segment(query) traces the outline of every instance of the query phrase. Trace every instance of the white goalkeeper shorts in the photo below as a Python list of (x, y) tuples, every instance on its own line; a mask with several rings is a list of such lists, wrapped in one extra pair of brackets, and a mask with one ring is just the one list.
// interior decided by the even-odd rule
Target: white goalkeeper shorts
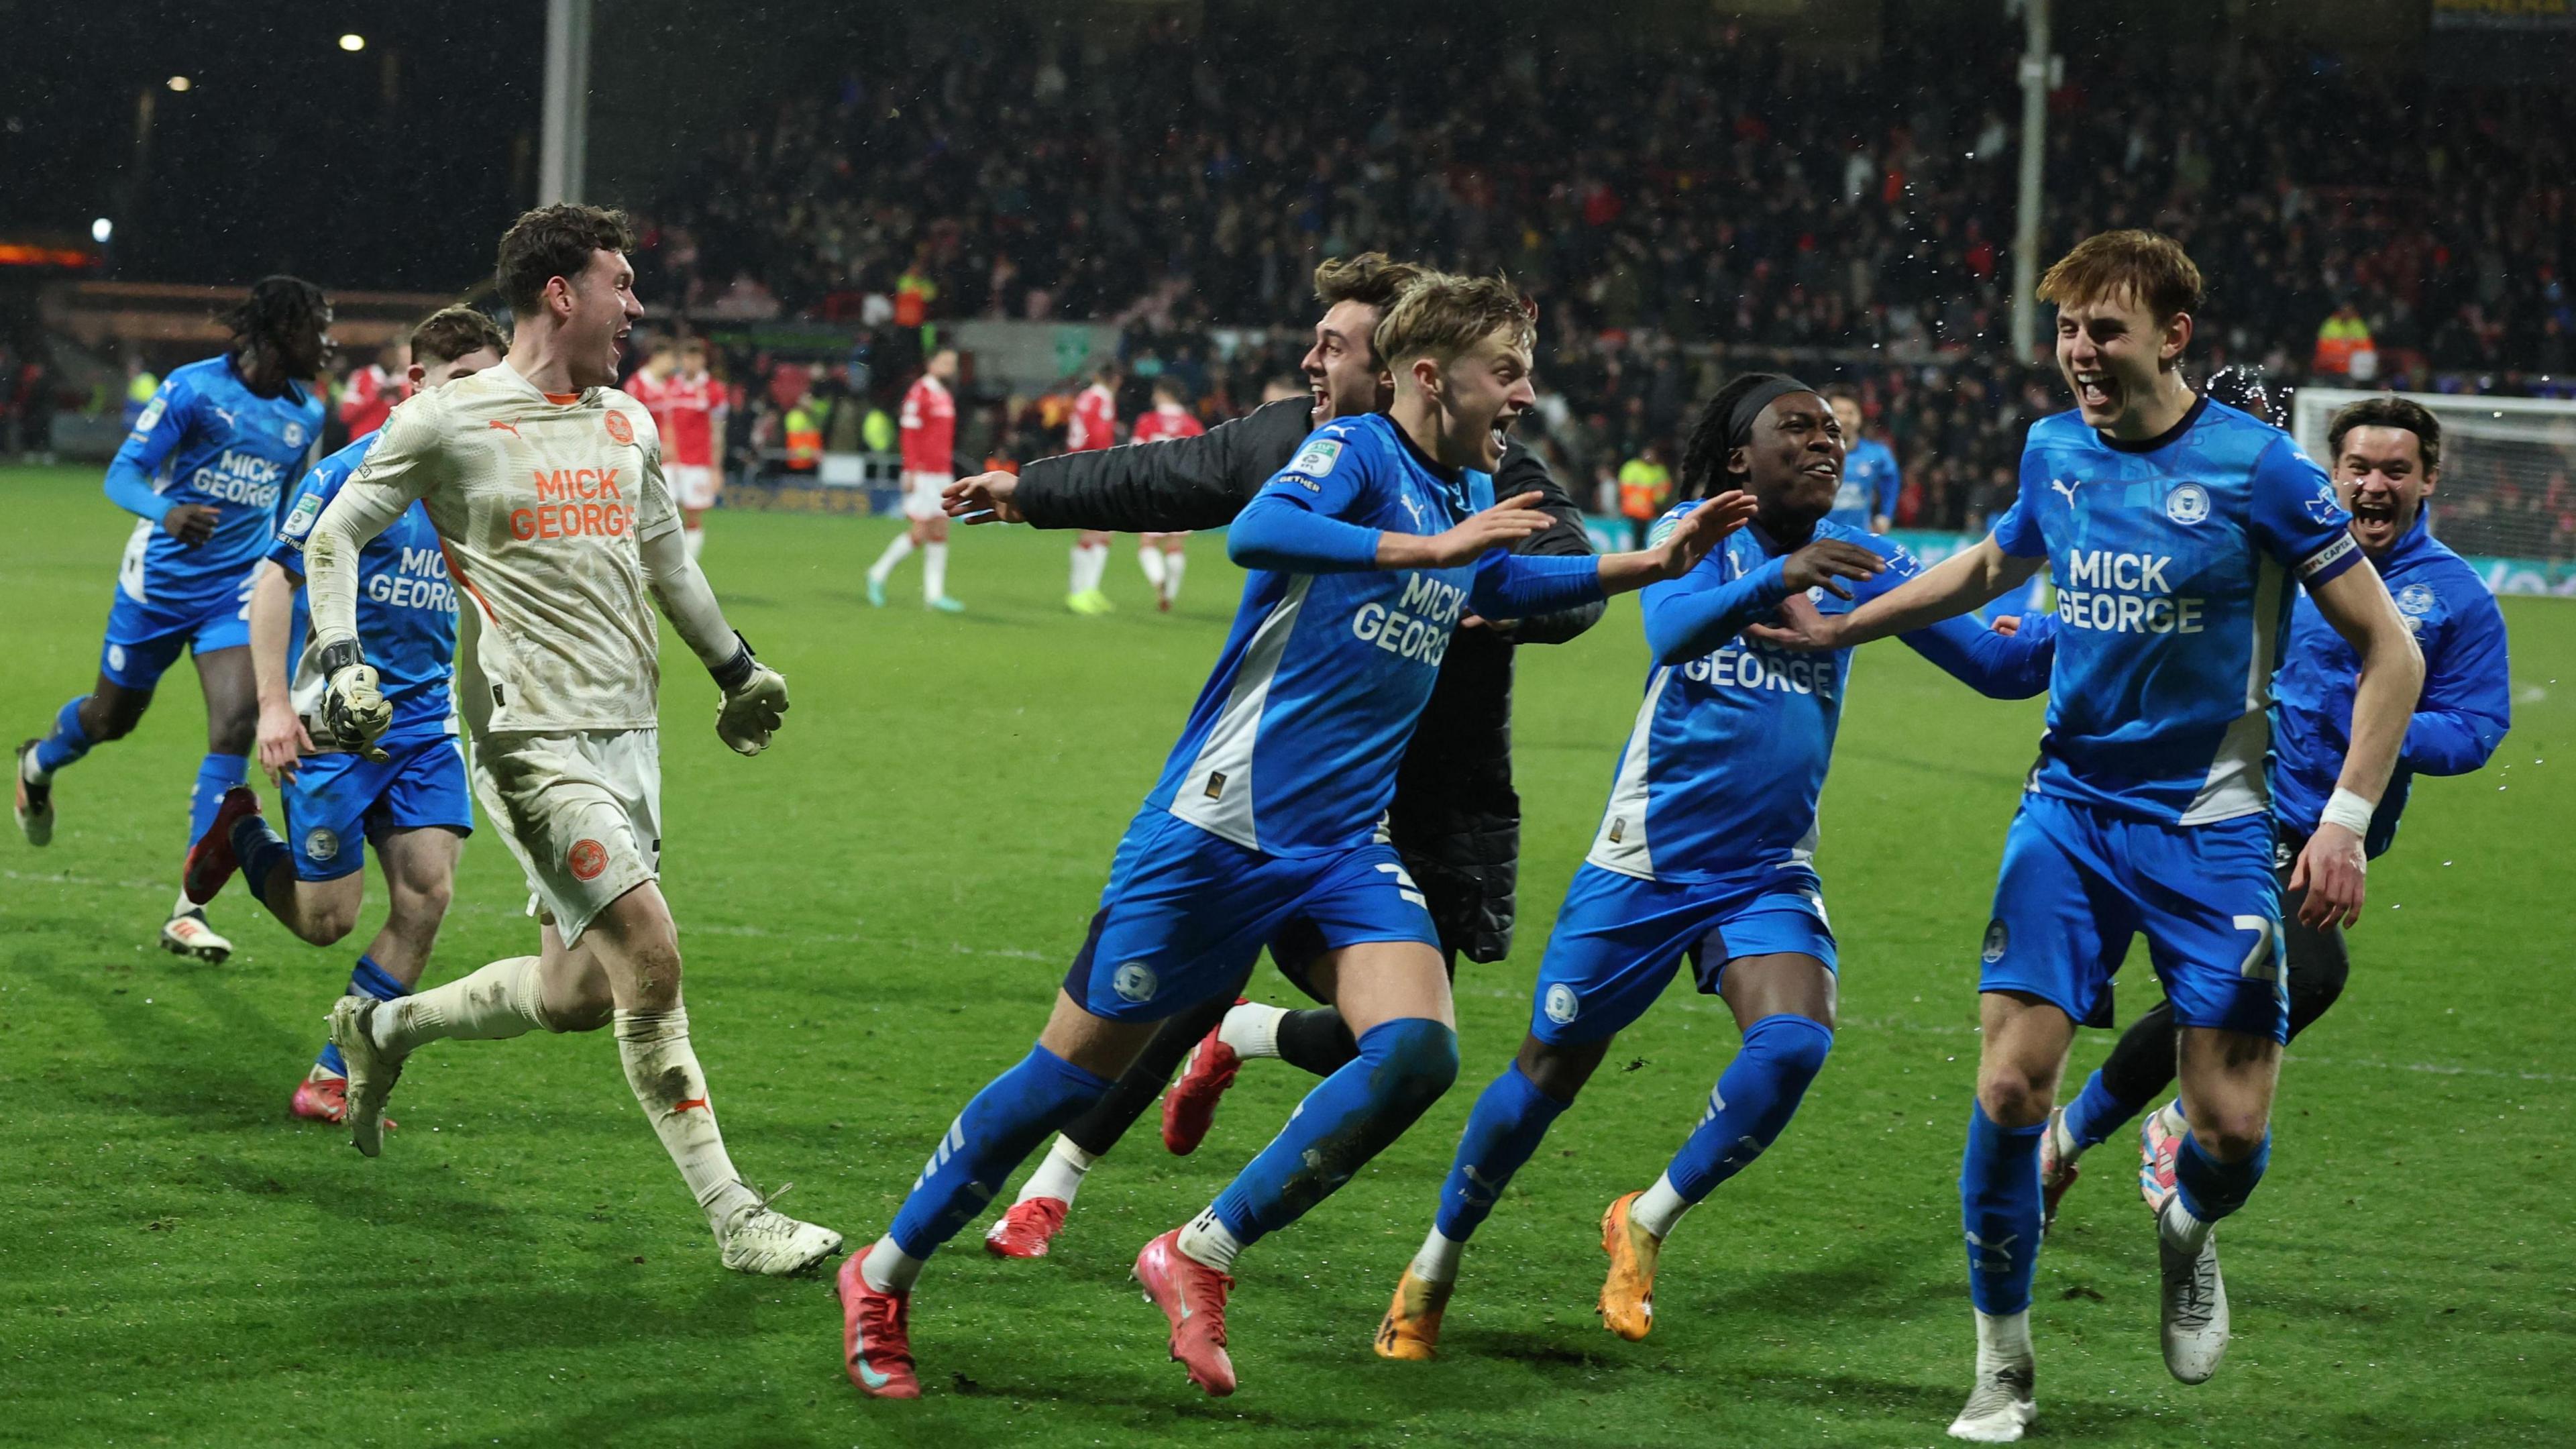
[(715, 507), (721, 484), (718, 470), (710, 465), (687, 465), (673, 464), (666, 470), (677, 505), (684, 510), (705, 510)]
[(953, 474), (910, 471), (904, 473), (903, 511), (906, 519), (924, 521), (945, 516), (941, 494), (954, 481)]
[(550, 734), (496, 733), (477, 739), (471, 775), (477, 797), (522, 866), (541, 917), (556, 925), (567, 945), (573, 944), (611, 901), (657, 878), (660, 847), (658, 733), (657, 729)]

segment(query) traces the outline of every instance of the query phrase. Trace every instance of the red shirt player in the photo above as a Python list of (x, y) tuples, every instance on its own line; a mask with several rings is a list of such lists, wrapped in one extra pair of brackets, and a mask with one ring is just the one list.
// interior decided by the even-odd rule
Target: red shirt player
[(679, 347), (677, 370), (662, 378), (657, 400), (646, 405), (654, 411), (662, 439), (666, 472), (682, 512), (685, 529), (701, 527), (700, 515), (714, 506), (722, 485), (719, 448), (730, 396), (726, 385), (711, 375), (704, 343), (692, 340)]
[(410, 396), (407, 349), (401, 343), (387, 344), (376, 362), (352, 372), (338, 407), (351, 441), (380, 430), (393, 407)]
[(884, 605), (884, 584), (894, 568), (917, 548), (924, 553), (925, 607), (952, 613), (963, 607), (944, 594), (948, 525), (942, 494), (953, 480), (957, 409), (950, 386), (958, 377), (960, 360), (956, 349), (943, 346), (929, 358), (924, 371), (904, 395), (899, 416), (904, 512), (909, 522), (906, 532), (896, 537), (868, 573), (868, 596), (872, 605)]
[[(1130, 440), (1140, 444), (1198, 436), (1206, 430), (1184, 404), (1181, 387), (1173, 378), (1158, 378), (1153, 388), (1155, 407), (1135, 422)], [(1148, 533), (1140, 536), (1139, 566), (1156, 589), (1158, 609), (1168, 612), (1177, 596), (1186, 563), (1186, 533)]]
[[(1105, 362), (1094, 368), (1091, 384), (1078, 395), (1068, 425), (1067, 451), (1076, 452), (1107, 448), (1116, 444), (1116, 388), (1121, 376), (1115, 362)], [(1080, 615), (1106, 614), (1114, 607), (1100, 588), (1107, 561), (1110, 534), (1104, 531), (1082, 530), (1072, 552), (1067, 606)]]

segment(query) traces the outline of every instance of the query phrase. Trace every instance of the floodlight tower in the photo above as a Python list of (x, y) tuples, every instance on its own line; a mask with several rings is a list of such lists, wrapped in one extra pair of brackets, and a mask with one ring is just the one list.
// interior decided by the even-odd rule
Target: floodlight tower
[(2044, 174), (2048, 93), (2060, 73), (2060, 62), (2051, 52), (2049, 0), (2016, 0), (2025, 20), (2027, 43), (2017, 72), (2023, 95), (2016, 224), (2012, 251), (2014, 263), (2010, 343), (2016, 360), (2029, 361), (2037, 341), (2036, 292), (2042, 215), (2042, 182)]
[(538, 203), (544, 205), (581, 200), (584, 190), (592, 20), (592, 0), (548, 0), (547, 6)]

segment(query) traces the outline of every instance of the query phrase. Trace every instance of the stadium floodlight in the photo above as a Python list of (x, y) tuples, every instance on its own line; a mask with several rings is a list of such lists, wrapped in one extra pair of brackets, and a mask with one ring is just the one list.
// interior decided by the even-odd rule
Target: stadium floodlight
[(356, 53), (363, 50), (366, 44), (365, 37), (355, 33), (343, 33), (338, 40), (339, 48), (346, 52)]
[[(2576, 473), (2576, 401), (2403, 392), (2432, 412), (2442, 429), (2440, 482), (2426, 504), (2433, 534), (2481, 567), (2493, 587), (2506, 582), (2513, 592), (2557, 592), (2547, 581), (2576, 575), (2568, 567), (2575, 552), (2559, 519)], [(2292, 432), (2303, 447), (2327, 467), (2327, 431), (2334, 414), (2345, 405), (2385, 393), (2308, 386), (2293, 393)]]
[(191, 78), (183, 74), (170, 76), (166, 83), (168, 89), (175, 93), (183, 93), (191, 89), (192, 83)]
[(90, 231), (94, 241), (100, 245), (106, 245), (111, 241), (114, 230), (112, 220), (103, 216), (93, 220)]

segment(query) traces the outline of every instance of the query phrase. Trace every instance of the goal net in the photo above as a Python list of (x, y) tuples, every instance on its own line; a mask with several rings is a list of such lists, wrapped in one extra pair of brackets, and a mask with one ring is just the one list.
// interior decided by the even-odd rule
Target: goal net
[[(2536, 572), (2554, 580), (2576, 559), (2576, 401), (2406, 393), (2433, 413), (2442, 426), (2441, 479), (2426, 505), (2432, 531), (2456, 552), (2481, 560), (2541, 566)], [(2331, 470), (2326, 438), (2333, 415), (2346, 405), (2378, 394), (2342, 389), (2302, 388), (2293, 395), (2293, 432), (2300, 444)]]

